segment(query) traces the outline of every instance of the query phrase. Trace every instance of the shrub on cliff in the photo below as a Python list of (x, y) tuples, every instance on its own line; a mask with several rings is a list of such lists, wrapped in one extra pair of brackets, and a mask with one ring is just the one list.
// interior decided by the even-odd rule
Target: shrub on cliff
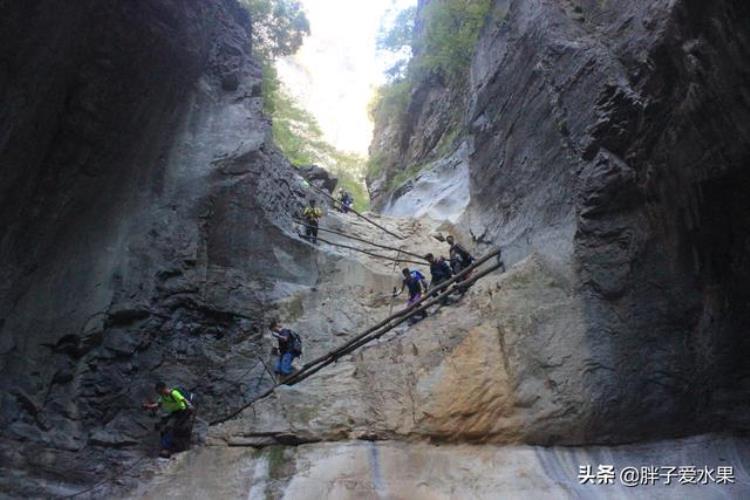
[(391, 16), (390, 11), (381, 21), (381, 25), (376, 44), (378, 50), (389, 52), (396, 58), (394, 63), (386, 72), (386, 76), (389, 82), (391, 82), (402, 79), (406, 76), (409, 61), (412, 55), (412, 48), (416, 14), (416, 6), (412, 6), (397, 13), (390, 24), (386, 27), (387, 22)]
[(424, 7), (420, 29), (415, 32), (415, 8), (408, 8), (398, 14), (388, 29), (382, 28), (378, 40), (378, 48), (396, 54), (416, 54), (405, 69), (406, 61), (402, 56), (388, 72), (389, 81), (377, 90), (370, 105), (370, 115), (376, 123), (382, 123), (386, 120), (400, 120), (407, 109), (411, 91), (417, 84), (433, 74), (440, 75), (446, 83), (454, 88), (460, 88), (464, 83), (480, 32), (486, 21), (492, 5), (492, 0), (435, 0)]
[(388, 120), (401, 120), (408, 104), (412, 87), (412, 81), (408, 78), (402, 78), (390, 82), (378, 88), (369, 104), (369, 113), (372, 120), (376, 122), (382, 123)]
[(438, 72), (452, 82), (457, 82), (464, 78), (472, 57), (481, 31), (492, 4), (491, 0), (437, 0), (425, 6), (423, 33), (414, 39), (414, 52), (418, 55), (415, 60), (415, 69), (419, 72)]
[(251, 16), (253, 49), (256, 55), (265, 61), (271, 61), (278, 57), (294, 54), (302, 44), (306, 36), (310, 34), (310, 24), (300, 3), (294, 0), (240, 0), (241, 4), (249, 11)]

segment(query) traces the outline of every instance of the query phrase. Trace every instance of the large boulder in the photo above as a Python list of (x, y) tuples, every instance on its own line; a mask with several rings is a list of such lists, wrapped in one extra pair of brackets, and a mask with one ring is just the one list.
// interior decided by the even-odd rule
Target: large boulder
[(328, 191), (329, 193), (333, 193), (338, 183), (338, 178), (334, 176), (327, 170), (317, 165), (308, 165), (306, 166), (297, 167), (299, 172), (308, 182), (321, 189)]

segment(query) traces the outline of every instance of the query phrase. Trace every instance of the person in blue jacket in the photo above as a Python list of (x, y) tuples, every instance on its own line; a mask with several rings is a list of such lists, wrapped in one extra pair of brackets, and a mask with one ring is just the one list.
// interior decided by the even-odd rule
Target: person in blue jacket
[[(413, 271), (405, 267), (402, 271), (403, 278), (402, 282), (402, 286), (398, 293), (394, 293), (394, 297), (399, 295), (406, 289), (408, 289), (409, 297), (407, 304), (407, 309), (413, 307), (415, 303), (419, 301), (422, 297), (423, 292), (426, 291), (428, 287), (424, 276), (417, 270)], [(421, 319), (427, 317), (427, 313), (424, 309), (417, 316)]]

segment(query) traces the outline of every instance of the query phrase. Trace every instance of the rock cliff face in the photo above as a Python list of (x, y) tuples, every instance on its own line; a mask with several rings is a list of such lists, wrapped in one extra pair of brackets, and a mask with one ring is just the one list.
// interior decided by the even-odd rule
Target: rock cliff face
[[(306, 360), (321, 354), (401, 307), (389, 296), (397, 266), (327, 245), (314, 247), (297, 239), (289, 215), (308, 194), (301, 179), (270, 143), (268, 122), (261, 113), (260, 70), (249, 56), (248, 19), (233, 0), (78, 1), (61, 9), (53, 1), (0, 2), (0, 297), (0, 492), (12, 496), (71, 494), (100, 480), (113, 479), (90, 494), (98, 498), (130, 490), (135, 496), (249, 497), (494, 497), (498, 490), (559, 497), (591, 494), (576, 483), (575, 466), (586, 463), (649, 464), (718, 464), (731, 456), (738, 483), (718, 494), (747, 495), (748, 442), (733, 436), (701, 438), (619, 448), (540, 448), (531, 445), (618, 443), (711, 431), (747, 429), (748, 366), (750, 206), (748, 200), (750, 37), (746, 24), (750, 8), (739, 0), (623, 2), (536, 0), (497, 0), (481, 35), (466, 89), (452, 89), (439, 79), (426, 79), (411, 94), (407, 122), (379, 123), (372, 150), (389, 158), (372, 185), (385, 225), (410, 237), (398, 242), (349, 216), (328, 216), (324, 225), (420, 252), (446, 253), (431, 235), (437, 230), (457, 233), (478, 255), (495, 245), (503, 247), (509, 272), (490, 275), (454, 304), (432, 309), (427, 320), (393, 332), (293, 387), (285, 387), (220, 426), (199, 425), (198, 436), (210, 448), (187, 453), (162, 466), (150, 461), (153, 422), (139, 410), (157, 377), (186, 386), (199, 394), (201, 418), (210, 421), (227, 414), (270, 385), (264, 322), (271, 313), (304, 335)], [(394, 186), (395, 165), (423, 167), (411, 181)], [(685, 498), (684, 490), (663, 489), (664, 497)], [(268, 447), (258, 452), (235, 447)]]
[[(413, 173), (428, 164), (453, 152), (456, 146), (455, 142), (462, 127), (461, 119), (467, 95), (448, 87), (440, 77), (432, 77), (419, 83), (410, 91), (408, 105), (401, 113), (385, 114), (375, 122), (373, 137), (369, 152), (372, 160), (377, 166), (375, 173), (369, 173), (367, 180), (373, 206), (377, 209), (384, 209), (390, 201), (409, 192), (413, 185), (410, 181)], [(408, 216), (417, 216), (421, 214), (410, 211)], [(405, 180), (398, 179), (399, 174), (407, 176)]]
[[(750, 207), (747, 196), (750, 143), (750, 33), (745, 22), (750, 10), (744, 3), (730, 0), (707, 3), (690, 1), (629, 2), (497, 0), (481, 36), (471, 67), (463, 136), (457, 140), (470, 149), (462, 165), (454, 153), (428, 165), (413, 181), (386, 193), (376, 179), (372, 186), (380, 207), (395, 215), (412, 209), (441, 219), (448, 186), (468, 181), (468, 196), (450, 214), (467, 239), (501, 245), (510, 264), (535, 253), (570, 284), (571, 306), (559, 312), (577, 320), (569, 325), (532, 321), (518, 331), (500, 328), (499, 340), (516, 351), (509, 361), (510, 376), (536, 394), (528, 409), (555, 401), (560, 411), (531, 433), (534, 441), (579, 443), (635, 440), (719, 428), (747, 428), (744, 406), (749, 391), (746, 358), (750, 351), (746, 336), (750, 310), (747, 290)], [(399, 140), (391, 140), (393, 124), (381, 123), (376, 129), (372, 153), (392, 156), (399, 168), (432, 138), (452, 128), (440, 108), (419, 96), (447, 91), (427, 80), (412, 96), (408, 110), (421, 123), (433, 123), (429, 130), (401, 125)], [(443, 174), (445, 161), (453, 161), (461, 167)]]
[(84, 0), (61, 7), (56, 1), (0, 2), (0, 248), (0, 390), (0, 448), (2, 468), (0, 490), (20, 494), (70, 492), (113, 471), (132, 456), (139, 456), (154, 423), (139, 409), (158, 378), (175, 381), (200, 392), (207, 420), (240, 403), (248, 386), (261, 389), (271, 382), (255, 356), (261, 338), (260, 329), (269, 300), (291, 288), (313, 284), (317, 276), (307, 247), (291, 239), (288, 212), (297, 208), (302, 188), (288, 164), (269, 142), (269, 126), (261, 112), (260, 69), (249, 57), (249, 17), (231, 0), (122, 2)]
[[(371, 168), (366, 178), (373, 208), (381, 211), (399, 198), (407, 198), (412, 202), (402, 203), (403, 213), (397, 209), (392, 213), (407, 216), (418, 217), (426, 213), (417, 193), (408, 194), (414, 187), (413, 177), (415, 173), (435, 160), (448, 159), (450, 172), (442, 172), (441, 178), (450, 184), (466, 177), (464, 157), (451, 158), (458, 145), (458, 140), (464, 131), (464, 115), (470, 96), (464, 89), (453, 86), (439, 74), (427, 74), (415, 80), (409, 88), (405, 106), (399, 110), (386, 109), (380, 112), (376, 110), (373, 137), (369, 150), (370, 160), (375, 167)], [(418, 39), (423, 36), (426, 21), (426, 8), (433, 0), (419, 0), (417, 7), (414, 31), (414, 38)], [(465, 197), (463, 192), (455, 193), (443, 186), (431, 186), (430, 198), (439, 193), (438, 201), (451, 205), (451, 200)], [(412, 50), (416, 61), (423, 56), (421, 44), (413, 43)], [(440, 219), (451, 215), (453, 207), (443, 207), (435, 216)], [(453, 173), (454, 169), (460, 170), (458, 176)]]

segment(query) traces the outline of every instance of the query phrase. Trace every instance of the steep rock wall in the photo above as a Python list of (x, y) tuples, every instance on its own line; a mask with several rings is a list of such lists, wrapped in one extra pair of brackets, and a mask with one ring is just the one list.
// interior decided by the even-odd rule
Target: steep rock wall
[(749, 352), (746, 340), (748, 302), (735, 281), (747, 276), (748, 203), (739, 201), (747, 183), (746, 163), (750, 149), (750, 105), (746, 93), (750, 34), (741, 22), (750, 12), (739, 2), (715, 2), (711, 7), (693, 2), (657, 2), (619, 6), (596, 3), (511, 2), (507, 21), (484, 39), (478, 53), (492, 54), (497, 66), (478, 58), (472, 70), (477, 91), (470, 117), (475, 149), (472, 159), (472, 205), (467, 220), (486, 226), (489, 235), (509, 246), (510, 259), (533, 248), (565, 264), (577, 277), (588, 323), (583, 334), (590, 354), (579, 361), (589, 403), (581, 415), (591, 439), (627, 439), (745, 424), (740, 411), (735, 414), (742, 422), (733, 421), (732, 410), (747, 395), (746, 372), (739, 360)]
[[(465, 116), (470, 199), (457, 227), (466, 239), (503, 246), (509, 265), (535, 252), (573, 283), (572, 296), (584, 320), (559, 333), (565, 342), (546, 343), (544, 325), (528, 324), (521, 333), (501, 328), (499, 342), (515, 341), (510, 377), (535, 386), (538, 400), (559, 402), (571, 409), (527, 434), (535, 442), (612, 442), (686, 433), (715, 428), (746, 428), (747, 367), (741, 361), (750, 352), (746, 337), (749, 310), (746, 292), (748, 235), (747, 162), (750, 145), (749, 55), (748, 6), (734, 0), (706, 3), (689, 1), (619, 2), (520, 0), (497, 0), (481, 36), (471, 68), (469, 108)], [(412, 191), (428, 199), (436, 170), (416, 177), (411, 188), (385, 193), (387, 212), (410, 202)], [(560, 366), (534, 361), (563, 358)], [(561, 378), (577, 381), (567, 389)]]
[[(371, 165), (366, 178), (373, 208), (377, 210), (384, 210), (396, 199), (411, 191), (414, 186), (413, 179), (418, 171), (456, 149), (456, 140), (463, 127), (463, 115), (468, 104), (469, 95), (463, 89), (454, 87), (440, 75), (433, 72), (410, 80), (405, 107), (397, 111), (382, 105), (374, 110), (375, 119), (373, 137), (369, 150)], [(414, 38), (418, 40), (423, 34), (427, 17), (426, 9), (432, 0), (420, 0), (417, 5), (414, 33)], [(414, 58), (418, 60), (422, 55), (423, 50), (418, 42), (413, 47)], [(420, 216), (420, 213), (410, 213), (411, 216)], [(442, 196), (446, 201), (450, 196)]]
[(288, 164), (270, 143), (268, 122), (261, 114), (260, 69), (250, 57), (249, 17), (233, 0), (123, 2), (82, 0), (61, 8), (55, 1), (0, 2), (0, 165), (0, 354), (2, 490), (22, 494), (55, 493), (64, 481), (85, 484), (144, 452), (153, 423), (139, 408), (158, 378), (199, 391), (207, 420), (238, 403), (239, 379), (261, 390), (270, 382), (256, 356), (268, 301), (317, 281), (310, 250), (290, 238), (288, 212), (298, 207), (302, 188)]

